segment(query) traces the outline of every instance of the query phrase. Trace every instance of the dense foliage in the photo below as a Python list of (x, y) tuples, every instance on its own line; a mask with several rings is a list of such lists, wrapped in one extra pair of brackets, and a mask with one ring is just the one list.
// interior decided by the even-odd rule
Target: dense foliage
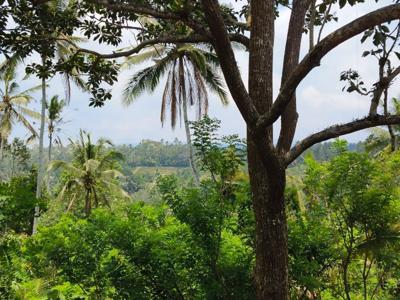
[[(187, 175), (157, 173), (141, 179), (146, 183), (137, 189), (152, 195), (139, 200), (144, 194), (136, 193), (130, 198), (120, 197), (116, 191), (110, 190), (104, 196), (111, 204), (96, 208), (85, 216), (80, 205), (62, 205), (56, 198), (71, 199), (68, 195), (62, 195), (64, 185), (73, 179), (74, 169), (84, 165), (90, 160), (109, 158), (106, 167), (119, 169), (120, 156), (102, 140), (95, 145), (84, 132), (73, 150), (71, 166), (54, 175), (55, 184), (48, 200), (41, 204), (45, 211), (38, 234), (29, 237), (35, 201), (33, 175), (21, 174), (0, 185), (1, 225), (0, 254), (0, 298), (5, 299), (254, 299), (253, 271), (255, 259), (254, 219), (247, 173), (243, 172), (245, 143), (236, 136), (218, 137), (219, 122), (208, 118), (192, 124), (198, 166), (202, 171), (200, 187), (187, 185)], [(349, 151), (346, 142), (337, 141), (329, 145), (331, 160), (319, 162), (310, 154), (306, 156), (302, 174), (291, 180), (286, 192), (289, 242), (290, 290), (292, 299), (397, 299), (400, 295), (399, 283), (400, 217), (400, 152), (382, 151), (376, 157), (364, 152)], [(102, 181), (96, 181), (95, 189), (103, 190)], [(167, 143), (153, 143), (157, 145), (167, 145), (163, 149), (169, 150)], [(118, 146), (120, 150), (136, 148)], [(185, 147), (175, 143), (175, 147)]]

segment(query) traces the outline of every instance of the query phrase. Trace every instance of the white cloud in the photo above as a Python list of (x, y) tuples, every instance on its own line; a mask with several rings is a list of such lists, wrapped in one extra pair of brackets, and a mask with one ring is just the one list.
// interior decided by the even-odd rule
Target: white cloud
[(343, 92), (332, 93), (319, 90), (314, 86), (306, 86), (302, 91), (300, 99), (305, 108), (313, 109), (317, 109), (330, 111), (345, 112), (355, 112), (356, 114), (360, 112), (367, 112), (369, 107), (369, 102), (366, 98), (355, 93), (351, 93), (351, 94)]

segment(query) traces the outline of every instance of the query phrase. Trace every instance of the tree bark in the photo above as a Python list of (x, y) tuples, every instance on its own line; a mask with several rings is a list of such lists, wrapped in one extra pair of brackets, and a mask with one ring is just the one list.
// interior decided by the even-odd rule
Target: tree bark
[[(390, 144), (392, 153), (393, 152), (397, 150), (397, 138), (392, 125), (387, 125), (390, 138)], [(388, 106), (388, 87), (386, 87), (383, 93), (384, 95), (384, 101), (383, 105), (384, 109), (384, 115), (387, 116), (389, 115)]]
[(199, 174), (195, 164), (194, 153), (192, 144), (191, 139), (191, 135), (189, 126), (188, 113), (187, 101), (186, 96), (182, 98), (183, 109), (183, 113), (185, 130), (187, 142), (189, 149), (189, 160), (196, 184), (198, 186), (200, 182), (199, 178)]
[(52, 147), (52, 143), (53, 135), (51, 131), (49, 134), (49, 145), (48, 154), (48, 158), (49, 162), (51, 161)]
[(252, 195), (253, 206), (255, 214), (256, 224), (256, 256), (255, 279), (258, 300), (288, 300), (288, 274), (287, 229), (284, 196), (285, 182), (285, 169), (276, 156), (276, 161), (272, 162), (270, 168), (260, 162), (259, 152), (256, 144), (260, 141), (248, 132), (248, 165)]
[[(36, 197), (37, 201), (41, 198), (42, 194), (42, 184), (44, 172), (44, 162), (43, 158), (44, 154), (44, 132), (45, 124), (46, 102), (46, 79), (42, 77), (42, 88), (41, 111), (41, 120), (40, 124), (39, 143), (39, 156), (37, 176)], [(34, 217), (32, 229), (32, 234), (36, 234), (40, 213), (40, 209), (38, 205), (36, 205), (34, 211)], [(42, 55), (42, 62), (44, 67), (46, 58)]]
[[(261, 131), (254, 131), (252, 127), (248, 126), (247, 140), (248, 148), (248, 164), (253, 206), (256, 223), (256, 255), (255, 282), (258, 300), (288, 300), (287, 237), (287, 232), (284, 197), (285, 181), (285, 167), (273, 145), (273, 130), (272, 125)], [(250, 98), (258, 113), (263, 114), (267, 113), (272, 106), (273, 92), (273, 59), (274, 37), (274, 1), (270, 0), (251, 1), (251, 13), (252, 19), (250, 39), (249, 62), (249, 92)]]
[(351, 287), (350, 286), (348, 275), (348, 268), (350, 263), (352, 252), (351, 248), (349, 249), (347, 249), (347, 254), (343, 262), (343, 273), (342, 278), (344, 287), (345, 297), (346, 300), (351, 300), (350, 291)]
[(5, 141), (0, 135), (1, 140), (0, 141), (0, 160), (4, 159), (3, 158), (3, 154)]
[[(312, 1), (315, 5), (315, 0), (295, 0), (292, 5), (292, 9), (286, 41), (284, 59), (282, 72), (281, 85), (283, 85), (291, 73), (298, 64), (299, 62), (301, 43), (306, 13)], [(285, 153), (285, 152), (289, 151), (293, 141), (298, 119), (295, 91), (292, 97), (281, 117), (281, 129), (277, 147), (279, 152)]]
[(85, 201), (85, 216), (88, 217), (90, 216), (91, 210), (91, 204), (90, 193), (90, 189), (88, 189), (86, 190)]

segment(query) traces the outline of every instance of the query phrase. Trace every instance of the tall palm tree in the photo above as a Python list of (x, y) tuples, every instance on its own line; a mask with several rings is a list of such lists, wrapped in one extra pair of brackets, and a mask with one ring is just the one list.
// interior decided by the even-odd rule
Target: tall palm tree
[[(66, 105), (66, 102), (63, 100), (59, 100), (58, 96), (53, 96), (50, 100), (50, 102), (46, 104), (47, 111), (48, 127), (49, 146), (48, 149), (48, 160), (51, 161), (52, 148), (54, 135), (55, 132), (58, 128), (57, 127), (63, 120), (61, 115), (62, 111)], [(61, 142), (59, 138), (55, 141), (60, 144)]]
[(84, 131), (80, 131), (80, 140), (70, 142), (73, 149), (74, 161), (70, 163), (63, 161), (52, 161), (49, 166), (49, 170), (62, 169), (66, 174), (68, 179), (65, 182), (57, 198), (68, 200), (68, 205), (67, 210), (70, 210), (78, 201), (84, 201), (84, 212), (86, 216), (89, 216), (93, 207), (97, 207), (101, 205), (110, 206), (109, 199), (113, 196), (129, 197), (116, 181), (116, 179), (123, 176), (115, 167), (116, 160), (122, 157), (120, 153), (107, 149), (106, 145), (112, 145), (108, 140), (101, 139), (95, 144), (92, 143), (90, 135)]
[(218, 73), (219, 67), (218, 57), (213, 53), (196, 46), (184, 44), (179, 44), (172, 47), (162, 46), (156, 46), (143, 53), (128, 58), (126, 62), (127, 66), (135, 65), (151, 59), (154, 61), (154, 64), (134, 74), (128, 83), (124, 91), (124, 104), (129, 105), (141, 94), (145, 91), (153, 92), (159, 83), (162, 77), (167, 73), (167, 79), (164, 89), (161, 105), (161, 122), (163, 126), (165, 122), (167, 109), (170, 113), (171, 126), (174, 130), (177, 122), (177, 119), (183, 117), (189, 151), (190, 164), (196, 181), (199, 184), (199, 175), (195, 164), (193, 150), (190, 133), (188, 113), (189, 106), (196, 108), (196, 117), (199, 119), (208, 112), (208, 90), (218, 95), (221, 101), (224, 105), (228, 105), (227, 95), (223, 80)]
[[(36, 198), (40, 200), (42, 193), (42, 187), (45, 168), (44, 163), (44, 138), (46, 107), (47, 100), (46, 91), (46, 78), (42, 78), (41, 116), (40, 120), (39, 143), (39, 166), (37, 176)], [(45, 48), (48, 43), (55, 43), (58, 58), (62, 59), (72, 52), (75, 44), (73, 43), (81, 41), (82, 39), (65, 35), (56, 31), (55, 31), (49, 36), (49, 40), (44, 45)], [(63, 77), (64, 79), (66, 89), (66, 99), (69, 103), (70, 95), (70, 87), (71, 89), (70, 80), (74, 81), (79, 87), (86, 89), (85, 85), (74, 70), (69, 74), (64, 73)], [(53, 1), (48, 1), (42, 4), (47, 6), (49, 10), (57, 11), (58, 10), (63, 10), (74, 4), (74, 1), (64, 0), (51, 0)], [(36, 206), (34, 214), (33, 229), (31, 233), (36, 234), (40, 211), (39, 206)], [(48, 58), (44, 53), (41, 53), (41, 57), (42, 65), (45, 66)]]
[(16, 80), (16, 65), (12, 62), (6, 61), (1, 64), (0, 68), (1, 70), (0, 79), (3, 83), (3, 87), (0, 90), (0, 157), (2, 157), (3, 149), (6, 143), (15, 123), (21, 123), (32, 135), (27, 139), (30, 140), (37, 137), (36, 131), (28, 119), (28, 117), (36, 119), (40, 119), (40, 114), (28, 108), (28, 106), (33, 99), (31, 94), (42, 87), (39, 85), (19, 92), (19, 86)]

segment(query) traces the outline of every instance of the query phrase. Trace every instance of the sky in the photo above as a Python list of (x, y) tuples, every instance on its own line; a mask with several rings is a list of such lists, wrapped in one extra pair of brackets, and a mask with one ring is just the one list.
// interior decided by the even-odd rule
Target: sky
[[(343, 82), (339, 81), (340, 73), (351, 68), (359, 71), (366, 83), (372, 85), (377, 79), (377, 62), (372, 58), (361, 58), (362, 51), (371, 49), (371, 45), (361, 45), (359, 35), (330, 52), (321, 62), (321, 66), (314, 69), (300, 85), (297, 91), (299, 118), (295, 141), (303, 138), (330, 125), (351, 121), (368, 113), (370, 98), (342, 92)], [(70, 106), (66, 108), (64, 116), (65, 123), (60, 134), (61, 138), (66, 141), (68, 137), (76, 138), (81, 128), (91, 132), (95, 138), (104, 137), (111, 139), (115, 144), (135, 144), (144, 139), (161, 140), (185, 139), (184, 128), (178, 125), (175, 130), (171, 129), (168, 122), (162, 127), (160, 121), (160, 108), (162, 91), (165, 81), (161, 82), (159, 88), (152, 94), (146, 93), (141, 96), (129, 107), (123, 106), (121, 102), (122, 92), (128, 79), (138, 68), (121, 72), (118, 82), (113, 86), (112, 99), (101, 108), (93, 108), (88, 106), (90, 95), (73, 88)], [(233, 101), (226, 107), (222, 106), (217, 97), (210, 94), (209, 116), (222, 120), (220, 134), (238, 134), (244, 138), (246, 133), (245, 124)], [(285, 40), (290, 13), (289, 9), (282, 9), (276, 22), (275, 35), (274, 71), (273, 75), (275, 96), (279, 89)], [(323, 37), (339, 27), (375, 9), (392, 3), (389, 1), (381, 1), (377, 4), (370, 0), (353, 8), (345, 8), (337, 14), (339, 22), (328, 25), (324, 31)], [(236, 57), (244, 81), (247, 86), (248, 60), (247, 52), (237, 50)], [(64, 91), (60, 78), (55, 78), (50, 83), (48, 91), (49, 97), (58, 94), (63, 97)], [(362, 140), (368, 136), (368, 130), (344, 137), (352, 142)], [(39, 83), (33, 79), (25, 81), (20, 81), (21, 89)], [(27, 137), (27, 135), (22, 128), (17, 127), (13, 136)], [(302, 55), (306, 54), (308, 42), (306, 35), (302, 44)], [(95, 46), (95, 50), (99, 52), (110, 52), (105, 46)], [(392, 96), (397, 96), (399, 85), (395, 83), (392, 87)], [(38, 99), (32, 106), (39, 111), (40, 106)], [(235, 5), (242, 2), (224, 1)], [(275, 136), (279, 135), (277, 125)], [(39, 94), (34, 98), (39, 99)], [(130, 44), (127, 39), (125, 43)]]

